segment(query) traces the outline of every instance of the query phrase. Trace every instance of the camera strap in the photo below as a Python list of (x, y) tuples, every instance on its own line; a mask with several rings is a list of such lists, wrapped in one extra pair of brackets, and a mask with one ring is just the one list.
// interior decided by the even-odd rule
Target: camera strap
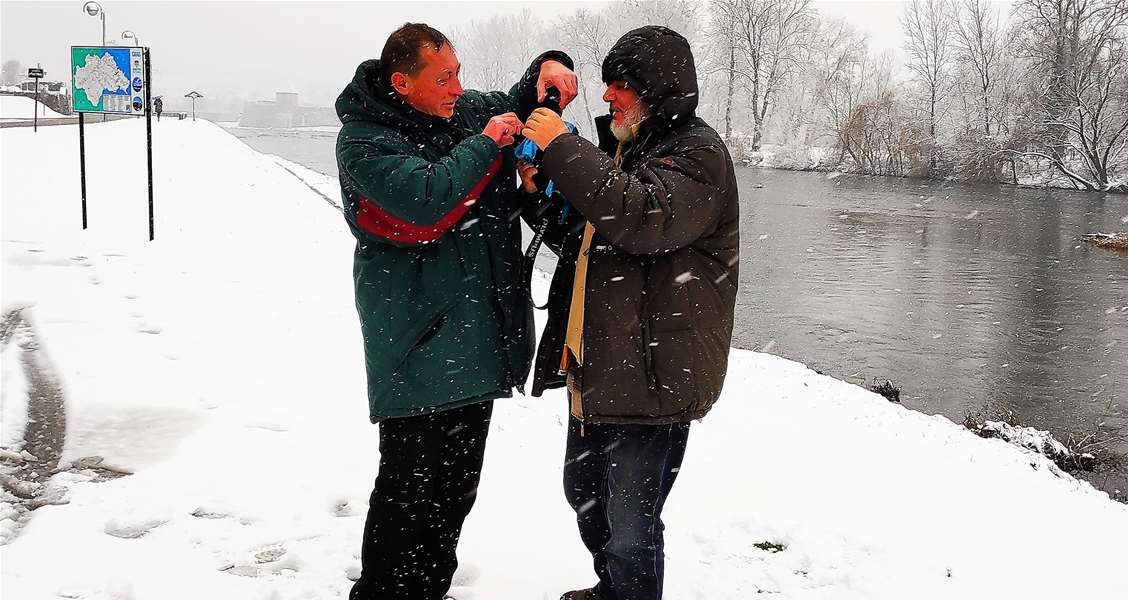
[(548, 218), (543, 218), (540, 223), (534, 230), (534, 234), (533, 238), (525, 252), (523, 263), (523, 283), (529, 295), (530, 302), (535, 309), (544, 310), (548, 307), (548, 299), (543, 306), (539, 306), (532, 297), (531, 286), (531, 280), (536, 258), (543, 241), (544, 236), (549, 224)]

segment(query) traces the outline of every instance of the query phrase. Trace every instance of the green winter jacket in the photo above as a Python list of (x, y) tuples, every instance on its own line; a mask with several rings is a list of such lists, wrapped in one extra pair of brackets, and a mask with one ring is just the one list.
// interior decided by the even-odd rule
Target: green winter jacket
[(382, 77), (378, 59), (363, 62), (335, 104), (342, 125), (336, 148), (345, 218), (357, 241), (354, 254), (355, 299), (363, 336), (371, 421), (428, 413), (511, 395), (512, 388), (522, 386), (530, 368), (534, 339), (532, 309), (521, 279), (523, 264), (515, 164), (511, 149), (501, 150), (481, 132), (491, 117), (515, 110), (523, 120), (536, 105), (536, 85), (540, 64), (549, 58), (573, 66), (564, 53), (552, 52), (539, 56), (509, 93), (466, 91), (459, 100), (453, 118), (446, 120), (419, 112), (402, 102)]

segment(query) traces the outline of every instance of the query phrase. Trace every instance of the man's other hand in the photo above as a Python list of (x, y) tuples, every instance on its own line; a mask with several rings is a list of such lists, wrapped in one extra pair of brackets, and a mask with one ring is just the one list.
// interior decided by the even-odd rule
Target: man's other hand
[(555, 86), (560, 93), (560, 107), (562, 111), (577, 95), (578, 85), (578, 79), (575, 73), (563, 64), (554, 60), (546, 60), (541, 64), (539, 77), (536, 86), (538, 102), (544, 102), (547, 88)]
[(514, 137), (524, 126), (515, 113), (511, 112), (500, 115), (491, 118), (484, 129), (482, 133), (494, 141), (499, 148), (503, 148), (514, 143)]
[(527, 193), (535, 193), (539, 190), (533, 181), (533, 177), (538, 173), (538, 168), (524, 161), (519, 161), (517, 164), (518, 173), (520, 177), (522, 190)]
[(559, 115), (547, 108), (542, 107), (533, 111), (526, 123), (521, 133), (527, 138), (531, 140), (542, 150), (546, 149), (551, 142), (561, 135), (568, 133), (567, 127)]

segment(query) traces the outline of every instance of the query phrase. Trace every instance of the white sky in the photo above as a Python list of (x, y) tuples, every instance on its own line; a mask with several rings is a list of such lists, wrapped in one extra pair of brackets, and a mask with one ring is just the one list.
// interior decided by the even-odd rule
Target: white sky
[[(221, 95), (271, 99), (276, 90), (299, 91), (303, 104), (330, 105), (360, 61), (378, 55), (388, 33), (406, 21), (424, 21), (448, 33), (470, 20), (530, 7), (543, 11), (546, 22), (559, 14), (585, 6), (596, 9), (607, 2), (579, 1), (507, 2), (270, 2), (167, 1), (102, 2), (106, 16), (106, 40), (119, 40), (124, 29), (133, 30), (152, 51), (154, 94), (178, 98), (193, 88), (213, 99)], [(69, 66), (69, 45), (98, 45), (101, 41), (101, 19), (84, 14), (81, 0), (18, 2), (0, 1), (0, 58), (20, 60), (25, 68), (40, 63), (47, 71), (47, 80), (64, 78)], [(873, 50), (900, 49), (901, 40), (898, 19), (904, 3), (900, 0), (872, 1), (826, 0), (815, 3), (822, 14), (841, 16), (869, 33)]]

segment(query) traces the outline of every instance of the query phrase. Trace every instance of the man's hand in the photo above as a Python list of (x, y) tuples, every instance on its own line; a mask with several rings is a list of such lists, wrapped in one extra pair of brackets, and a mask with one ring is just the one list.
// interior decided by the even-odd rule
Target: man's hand
[(539, 190), (533, 181), (533, 177), (538, 173), (538, 168), (524, 161), (517, 162), (517, 168), (521, 181), (522, 190), (530, 194), (535, 193)]
[(547, 60), (541, 63), (539, 76), (536, 86), (538, 102), (544, 102), (547, 88), (555, 86), (560, 93), (560, 107), (562, 111), (577, 95), (578, 85), (578, 78), (573, 71), (558, 61), (554, 60)]
[(521, 133), (527, 138), (531, 140), (542, 150), (546, 149), (551, 142), (561, 135), (568, 133), (567, 127), (559, 115), (547, 108), (542, 107), (533, 111)]
[(514, 143), (514, 137), (524, 126), (515, 113), (511, 112), (500, 115), (491, 118), (484, 129), (482, 133), (494, 141), (499, 148), (503, 148)]

